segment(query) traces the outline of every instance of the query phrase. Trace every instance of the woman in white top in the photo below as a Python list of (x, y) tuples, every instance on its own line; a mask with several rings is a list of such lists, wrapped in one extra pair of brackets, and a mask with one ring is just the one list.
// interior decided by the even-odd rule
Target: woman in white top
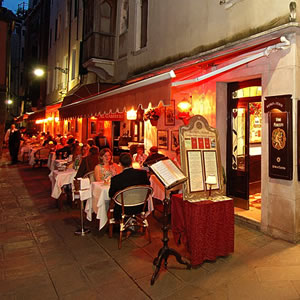
[(133, 155), (133, 162), (137, 162), (141, 165), (139, 166), (143, 166), (143, 162), (146, 160), (147, 156), (144, 152), (144, 146), (142, 145), (138, 145), (137, 148), (137, 153)]
[(113, 163), (112, 158), (112, 153), (110, 149), (109, 148), (105, 148), (100, 151), (100, 164), (97, 165), (94, 170), (95, 176), (95, 180), (98, 181), (102, 181), (109, 182), (111, 177), (112, 177), (120, 173), (120, 167), (115, 163)]

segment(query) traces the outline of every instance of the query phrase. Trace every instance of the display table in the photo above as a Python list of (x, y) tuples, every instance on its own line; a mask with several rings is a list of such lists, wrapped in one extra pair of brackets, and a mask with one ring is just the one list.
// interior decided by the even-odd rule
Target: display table
[(174, 238), (177, 244), (181, 242), (185, 244), (190, 255), (191, 265), (194, 266), (201, 264), (206, 260), (214, 260), (219, 256), (226, 256), (234, 251), (234, 211), (233, 200), (228, 197), (228, 200), (216, 202), (208, 201), (195, 202), (183, 201), (181, 194), (172, 195), (171, 201), (172, 227)]

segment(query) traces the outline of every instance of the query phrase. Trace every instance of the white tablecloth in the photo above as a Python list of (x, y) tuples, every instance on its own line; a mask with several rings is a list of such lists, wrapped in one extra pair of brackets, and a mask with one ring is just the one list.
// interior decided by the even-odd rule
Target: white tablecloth
[(88, 199), (86, 203), (85, 210), (85, 211), (87, 215), (87, 219), (91, 221), (92, 219), (92, 215), (93, 211), (96, 215), (96, 218), (99, 219), (99, 230), (103, 228), (103, 227), (106, 223), (108, 219), (107, 216), (107, 212), (109, 207), (109, 203), (110, 199), (108, 194), (110, 185), (99, 182), (93, 182), (91, 185), (92, 194), (92, 198)]
[(33, 166), (35, 162), (35, 157), (34, 155), (38, 149), (42, 148), (40, 147), (31, 147), (29, 153), (29, 165)]
[(72, 184), (72, 183), (77, 172), (76, 170), (72, 169), (68, 169), (64, 171), (53, 170), (49, 175), (52, 185), (52, 190), (51, 197), (58, 199), (61, 194), (61, 190), (63, 185)]
[[(107, 222), (108, 219), (107, 214), (109, 207), (109, 203), (110, 199), (108, 194), (110, 186), (110, 185), (99, 182), (93, 182), (91, 186), (92, 192), (92, 198), (87, 200), (85, 208), (85, 211), (87, 215), (87, 219), (91, 221), (92, 219), (92, 215), (93, 211), (96, 215), (96, 218), (99, 219), (99, 230), (100, 230), (104, 227)], [(148, 201), (148, 214), (152, 212), (154, 208), (152, 199), (151, 195)]]
[(155, 175), (151, 175), (150, 178), (150, 184), (153, 189), (153, 192), (152, 197), (160, 200), (163, 201), (165, 197), (165, 189), (163, 185), (157, 178)]
[(54, 170), (56, 156), (55, 152), (50, 152), (48, 159), (47, 165), (51, 172), (52, 171)]

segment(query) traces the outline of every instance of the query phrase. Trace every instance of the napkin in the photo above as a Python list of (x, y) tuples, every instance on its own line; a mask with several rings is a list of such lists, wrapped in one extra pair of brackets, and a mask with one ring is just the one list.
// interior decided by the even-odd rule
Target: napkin
[(88, 178), (78, 178), (79, 181), (80, 179), (80, 190), (90, 189), (91, 188), (90, 179)]

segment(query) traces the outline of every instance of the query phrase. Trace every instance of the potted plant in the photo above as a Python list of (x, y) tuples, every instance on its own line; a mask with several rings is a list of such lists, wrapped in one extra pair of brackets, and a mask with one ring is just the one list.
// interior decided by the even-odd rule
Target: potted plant
[(149, 110), (145, 112), (144, 117), (144, 119), (145, 121), (150, 120), (152, 126), (157, 126), (158, 120), (160, 116), (161, 112), (159, 108), (152, 108), (154, 109), (149, 109)]

